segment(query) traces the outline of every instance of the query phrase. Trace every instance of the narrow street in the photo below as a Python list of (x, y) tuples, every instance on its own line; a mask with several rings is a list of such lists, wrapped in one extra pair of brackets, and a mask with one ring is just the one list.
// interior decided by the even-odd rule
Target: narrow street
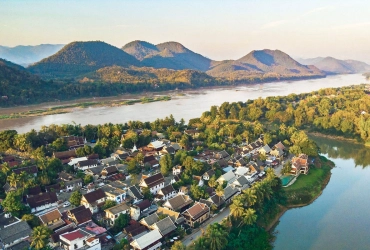
[(189, 246), (193, 241), (201, 235), (202, 231), (201, 229), (204, 229), (204, 231), (209, 224), (218, 223), (220, 222), (229, 215), (230, 211), (230, 209), (231, 208), (227, 207), (225, 209), (214, 217), (210, 219), (205, 223), (201, 225), (197, 230), (196, 228), (196, 232), (195, 232), (190, 235), (185, 236), (183, 243), (185, 246)]

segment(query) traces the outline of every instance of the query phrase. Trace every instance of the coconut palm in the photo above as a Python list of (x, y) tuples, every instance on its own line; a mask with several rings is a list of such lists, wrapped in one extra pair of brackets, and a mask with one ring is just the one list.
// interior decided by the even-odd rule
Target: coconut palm
[(216, 194), (219, 198), (219, 203), (224, 194), (224, 189), (223, 189), (221, 184), (219, 184), (216, 189), (215, 192)]
[(50, 233), (49, 229), (43, 226), (38, 226), (33, 229), (31, 238), (32, 238), (31, 246), (35, 248), (36, 249), (42, 249), (47, 246), (47, 241), (50, 235)]
[(206, 237), (207, 241), (209, 245), (209, 249), (212, 250), (219, 250), (224, 249), (228, 242), (227, 237), (228, 237), (228, 233), (220, 224), (216, 223), (214, 223), (207, 228)]
[(235, 217), (233, 218), (238, 218), (242, 216), (244, 214), (244, 210), (245, 210), (243, 206), (243, 203), (238, 199), (234, 199), (232, 204), (230, 206), (230, 212), (231, 216)]
[(7, 176), (10, 170), (10, 167), (8, 163), (6, 162), (2, 164), (1, 167), (1, 171)]
[(256, 193), (254, 189), (250, 188), (249, 188), (243, 191), (243, 195), (244, 193), (243, 197), (246, 205), (250, 207), (251, 206), (252, 206), (256, 203), (257, 199)]
[(208, 246), (207, 239), (204, 237), (198, 237), (198, 239), (194, 241), (193, 246), (189, 248), (191, 249), (194, 250), (203, 250), (208, 248)]
[(7, 177), (7, 181), (8, 181), (11, 187), (17, 188), (17, 185), (20, 179), (18, 174), (17, 176), (15, 173), (13, 173)]
[(257, 215), (255, 214), (255, 210), (250, 208), (246, 209), (243, 215), (243, 224), (250, 225), (254, 224), (255, 223), (257, 219)]
[(214, 188), (217, 184), (215, 176), (212, 176), (208, 182), (208, 186), (212, 188)]

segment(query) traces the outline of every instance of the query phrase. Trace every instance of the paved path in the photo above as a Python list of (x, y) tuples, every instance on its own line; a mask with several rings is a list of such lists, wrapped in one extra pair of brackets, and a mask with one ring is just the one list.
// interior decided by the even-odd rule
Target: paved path
[(220, 222), (229, 215), (230, 211), (229, 207), (228, 207), (214, 217), (210, 219), (206, 222), (203, 224), (190, 235), (186, 236), (183, 241), (183, 244), (187, 246), (189, 246), (192, 242), (193, 241), (201, 235), (202, 231), (201, 229), (205, 229), (209, 224), (218, 223)]

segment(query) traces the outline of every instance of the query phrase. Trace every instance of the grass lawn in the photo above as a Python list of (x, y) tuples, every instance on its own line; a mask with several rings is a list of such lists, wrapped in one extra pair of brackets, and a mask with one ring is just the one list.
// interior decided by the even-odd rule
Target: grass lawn
[(332, 163), (325, 158), (321, 157), (316, 161), (318, 165), (310, 168), (308, 175), (301, 174), (293, 184), (288, 187), (284, 188), (285, 194), (286, 192), (287, 201), (289, 205), (301, 205), (309, 203), (319, 195), (324, 187), (325, 187), (330, 176), (330, 172)]

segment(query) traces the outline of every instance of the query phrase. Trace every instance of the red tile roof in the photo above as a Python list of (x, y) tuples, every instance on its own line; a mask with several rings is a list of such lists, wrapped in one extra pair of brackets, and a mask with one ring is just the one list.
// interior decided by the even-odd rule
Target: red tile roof
[(79, 231), (74, 231), (76, 232), (67, 233), (63, 235), (60, 235), (70, 241), (72, 241), (79, 238), (83, 238), (85, 236)]

